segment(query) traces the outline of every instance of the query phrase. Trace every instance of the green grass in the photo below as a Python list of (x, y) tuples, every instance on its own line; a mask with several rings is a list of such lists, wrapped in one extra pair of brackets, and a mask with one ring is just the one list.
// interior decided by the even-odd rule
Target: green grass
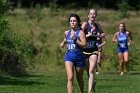
[(140, 78), (139, 80), (139, 78), (140, 74), (135, 74), (137, 73), (133, 74), (135, 73), (130, 73), (130, 74), (122, 76), (120, 76), (117, 74), (104, 74), (97, 77), (97, 80), (98, 84), (97, 82), (96, 92), (99, 93), (138, 93), (139, 89)]
[[(33, 41), (34, 46), (38, 49), (42, 48), (42, 51), (39, 51), (37, 55), (33, 57), (34, 67), (30, 70), (35, 73), (45, 73), (47, 74), (32, 75), (24, 77), (9, 77), (11, 76), (0, 77), (0, 93), (67, 93), (67, 80), (65, 70), (63, 66), (63, 60), (65, 52), (65, 49), (61, 49), (58, 47), (60, 42), (63, 40), (64, 32), (65, 30), (69, 29), (68, 22), (67, 23), (68, 18), (67, 18), (70, 13), (76, 13), (80, 15), (82, 22), (87, 20), (87, 10), (82, 9), (78, 10), (67, 10), (63, 9), (58, 12), (54, 13), (50, 11), (46, 7), (41, 10), (34, 10), (30, 11), (25, 9), (15, 9), (11, 14), (7, 15), (10, 23), (10, 28), (14, 33), (18, 34), (28, 40)], [(102, 10), (102, 9), (98, 11), (97, 23), (99, 22), (107, 36), (107, 44), (103, 48), (103, 52), (104, 56), (102, 60), (103, 63), (101, 71), (104, 71), (96, 77), (97, 83), (96, 89), (96, 93), (140, 93), (139, 87), (140, 85), (140, 72), (132, 72), (121, 77), (118, 73), (112, 71), (117, 71), (113, 65), (118, 63), (118, 56), (116, 53), (116, 45), (111, 42), (112, 35), (118, 30), (118, 24), (121, 22), (125, 22), (128, 30), (132, 31), (133, 37), (134, 35), (134, 40), (132, 44), (132, 48), (130, 48), (130, 53), (133, 54), (130, 58), (134, 62), (139, 62), (138, 52), (140, 45), (139, 41), (140, 31), (139, 32), (140, 26), (140, 16), (136, 15), (134, 11), (130, 11), (130, 18), (120, 18), (121, 13), (119, 11), (107, 10)], [(88, 87), (88, 79), (85, 72), (84, 78), (85, 82), (85, 93), (87, 93)], [(74, 93), (79, 93), (79, 89), (77, 85), (76, 79), (74, 79)], [(136, 64), (134, 70), (139, 71), (140, 64)], [(43, 38), (46, 40), (42, 43), (40, 39), (41, 36), (47, 36)]]
[[(34, 62), (35, 69), (37, 69), (36, 71), (42, 72), (46, 72), (46, 69), (50, 71), (55, 70), (60, 67), (61, 68), (62, 68), (63, 60), (65, 52), (65, 49), (60, 49), (59, 46), (60, 42), (62, 42), (64, 35), (64, 31), (70, 29), (68, 21), (68, 16), (72, 13), (76, 13), (81, 17), (81, 21), (87, 21), (87, 10), (85, 9), (79, 9), (78, 11), (74, 9), (58, 9), (58, 11), (52, 12), (54, 11), (50, 11), (50, 9), (45, 7), (38, 10), (39, 9), (16, 9), (8, 14), (7, 15), (10, 26), (11, 31), (12, 31), (17, 34), (26, 39), (30, 42), (33, 42), (33, 45), (39, 50), (37, 54), (33, 57), (32, 61)], [(104, 59), (102, 59), (102, 62), (107, 62), (106, 66), (104, 65), (105, 70), (112, 68), (114, 69), (114, 67), (112, 67), (112, 62), (117, 62), (118, 55), (114, 55), (116, 52), (116, 44), (112, 43), (111, 39), (112, 39), (113, 35), (117, 30), (118, 32), (118, 24), (121, 22), (125, 22), (126, 24), (127, 29), (131, 31), (134, 38), (132, 45), (132, 49), (130, 49), (130, 53), (134, 55), (134, 56), (132, 56), (128, 57), (137, 63), (140, 59), (139, 57), (135, 58), (136, 57), (135, 55), (139, 55), (138, 50), (139, 52), (140, 46), (139, 39), (140, 33), (139, 28), (140, 30), (140, 17), (137, 13), (136, 11), (129, 11), (129, 17), (127, 18), (123, 18), (121, 17), (122, 13), (119, 11), (109, 10), (99, 9), (98, 11), (97, 22), (99, 22), (107, 36), (107, 43), (103, 48), (104, 55)], [(140, 67), (140, 64), (135, 64), (136, 67), (133, 69), (138, 70), (140, 69), (135, 69)], [(35, 71), (34, 69), (31, 70)], [(43, 43), (42, 41), (43, 38)]]
[[(67, 89), (66, 86), (67, 80), (65, 72), (55, 72), (51, 73), (36, 75), (31, 75), (23, 77), (9, 77), (11, 76), (0, 77), (0, 93), (67, 93)], [(140, 93), (139, 87), (140, 85), (140, 72), (131, 72), (128, 74), (123, 75), (125, 76), (120, 76), (118, 73), (114, 72), (110, 73), (102, 73), (98, 75), (96, 75), (96, 82), (97, 80), (96, 91), (94, 92), (99, 93)], [(78, 88), (76, 79), (74, 79), (74, 93), (78, 93), (79, 92), (79, 88)], [(87, 93), (87, 77), (85, 72), (84, 76), (85, 84), (85, 93)]]

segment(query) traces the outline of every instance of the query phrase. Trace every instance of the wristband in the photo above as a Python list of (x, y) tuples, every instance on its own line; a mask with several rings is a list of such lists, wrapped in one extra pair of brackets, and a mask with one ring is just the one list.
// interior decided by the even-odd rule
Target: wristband
[(76, 36), (74, 39), (74, 42), (78, 41), (77, 40)]

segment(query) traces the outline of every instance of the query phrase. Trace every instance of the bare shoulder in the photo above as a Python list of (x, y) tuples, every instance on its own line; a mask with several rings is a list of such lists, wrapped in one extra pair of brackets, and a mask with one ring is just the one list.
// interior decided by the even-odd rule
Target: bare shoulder
[(84, 31), (86, 29), (87, 23), (88, 22), (83, 22), (81, 27), (83, 30)]
[(87, 23), (88, 22), (83, 22), (82, 25), (86, 25)]
[(81, 36), (85, 35), (84, 31), (82, 30), (81, 29), (79, 35)]
[(86, 27), (87, 23), (88, 22), (83, 22), (82, 25), (82, 27)]
[(118, 32), (114, 33), (117, 35), (120, 33)]
[(66, 35), (67, 35), (69, 30), (67, 30), (63, 33)]
[(80, 30), (80, 34), (85, 34), (83, 30)]
[(118, 36), (119, 31), (118, 33), (117, 31), (114, 35), (114, 36)]
[(126, 32), (127, 35), (131, 35), (131, 32), (130, 31), (126, 31)]

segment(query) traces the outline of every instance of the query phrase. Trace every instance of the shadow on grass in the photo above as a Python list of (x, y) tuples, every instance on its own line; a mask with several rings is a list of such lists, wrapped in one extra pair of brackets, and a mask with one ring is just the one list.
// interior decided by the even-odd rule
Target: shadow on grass
[[(140, 75), (140, 71), (130, 71), (128, 72), (124, 72), (124, 75)], [(111, 71), (109, 72), (105, 72), (102, 74), (110, 74), (119, 75), (121, 73), (114, 71), (115, 72)]]
[[(39, 85), (43, 85), (44, 83), (37, 81), (36, 82), (34, 78), (34, 80), (28, 79), (28, 77), (26, 78), (24, 78), (20, 77), (22, 78), (17, 77), (19, 78), (13, 77), (8, 77), (4, 76), (6, 77), (0, 77), (0, 85), (25, 85), (26, 86), (35, 84)], [(32, 76), (33, 77), (34, 76), (35, 78), (35, 75)], [(31, 77), (30, 75), (29, 78), (30, 77)], [(39, 77), (38, 75), (37, 77)]]
[(105, 85), (98, 85), (96, 86), (103, 89), (104, 88), (111, 89), (109, 88), (114, 88), (119, 87), (117, 88), (121, 87), (119, 88), (126, 87), (126, 85), (124, 84), (109, 84), (111, 85), (107, 84), (103, 84)]
[(45, 75), (35, 75), (28, 74), (21, 76), (16, 76), (19, 77), (43, 77)]
[(134, 71), (132, 72), (127, 73), (130, 75), (140, 75), (140, 71)]

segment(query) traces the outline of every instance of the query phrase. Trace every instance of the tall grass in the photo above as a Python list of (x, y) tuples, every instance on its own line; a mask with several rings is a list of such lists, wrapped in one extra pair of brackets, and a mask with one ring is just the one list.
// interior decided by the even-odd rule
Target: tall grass
[[(68, 18), (69, 14), (74, 13), (76, 13), (80, 15), (82, 22), (87, 20), (87, 10), (85, 9), (79, 9), (78, 11), (73, 9), (66, 10), (64, 9), (57, 9), (57, 11), (51, 11), (53, 10), (47, 8), (43, 8), (38, 6), (38, 8), (32, 9), (16, 9), (8, 14), (8, 19), (10, 23), (10, 29), (15, 33), (17, 33), (28, 40), (32, 42), (32, 43), (38, 51), (36, 55), (33, 57), (34, 67), (37, 69), (32, 69), (32, 71), (40, 71), (42, 72), (59, 70), (63, 68), (63, 58), (65, 54), (65, 49), (61, 49), (60, 50), (59, 45), (63, 38), (65, 29), (66, 30), (71, 28), (69, 28)], [(103, 48), (103, 56), (104, 56), (102, 61), (103, 63), (103, 67), (104, 71), (106, 71), (115, 70), (118, 63), (117, 60), (118, 62), (116, 51), (116, 45), (111, 42), (112, 37), (115, 32), (118, 31), (118, 24), (121, 22), (125, 22), (128, 30), (132, 31), (133, 37), (134, 35), (134, 40), (130, 49), (130, 57), (131, 61), (138, 63), (138, 60), (140, 60), (139, 56), (135, 58), (135, 56), (139, 54), (139, 51), (140, 43), (138, 43), (140, 33), (139, 31), (140, 27), (139, 24), (140, 18), (135, 11), (128, 11), (129, 18), (122, 18), (122, 13), (118, 11), (110, 10), (106, 10), (100, 9), (102, 10), (98, 10), (97, 22), (99, 22), (107, 36), (107, 43)], [(136, 68), (140, 67), (140, 64), (131, 64), (134, 69), (137, 70)]]

